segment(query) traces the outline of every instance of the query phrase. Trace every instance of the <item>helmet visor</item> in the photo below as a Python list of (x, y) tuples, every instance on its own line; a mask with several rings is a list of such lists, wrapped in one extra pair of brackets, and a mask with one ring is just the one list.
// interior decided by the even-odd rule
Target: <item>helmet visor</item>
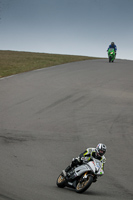
[(105, 152), (101, 150), (99, 150), (99, 155), (102, 156), (103, 156)]

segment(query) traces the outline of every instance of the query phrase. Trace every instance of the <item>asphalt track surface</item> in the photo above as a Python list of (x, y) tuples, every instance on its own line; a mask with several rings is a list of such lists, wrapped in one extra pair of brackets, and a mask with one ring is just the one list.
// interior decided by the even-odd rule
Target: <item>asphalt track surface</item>
[[(97, 200), (118, 200), (133, 199), (133, 98), (133, 61), (117, 60), (113, 63), (108, 63), (108, 59), (96, 60), (77, 62), (57, 66), (21, 74), (5, 78), (0, 80), (0, 200), (57, 200), (61, 199), (66, 200), (70, 199), (77, 200), (86, 200), (90, 199)], [(72, 158), (77, 156), (88, 147), (94, 147), (100, 142), (106, 143), (108, 149), (106, 155), (107, 161), (105, 167), (105, 175), (92, 184), (90, 188), (83, 194), (77, 194), (74, 190), (67, 188), (61, 189), (56, 186), (56, 180), (61, 171), (70, 163)]]

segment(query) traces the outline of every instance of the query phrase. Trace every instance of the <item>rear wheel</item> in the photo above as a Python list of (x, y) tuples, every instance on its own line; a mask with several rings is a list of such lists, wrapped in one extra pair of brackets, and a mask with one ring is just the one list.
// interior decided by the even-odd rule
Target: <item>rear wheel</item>
[(81, 193), (85, 191), (89, 188), (93, 181), (93, 177), (91, 176), (86, 177), (88, 178), (83, 179), (83, 176), (82, 176), (78, 183), (76, 187), (76, 191), (77, 193)]
[(61, 173), (57, 179), (56, 183), (58, 187), (63, 188), (65, 187), (66, 183), (66, 181), (63, 175)]

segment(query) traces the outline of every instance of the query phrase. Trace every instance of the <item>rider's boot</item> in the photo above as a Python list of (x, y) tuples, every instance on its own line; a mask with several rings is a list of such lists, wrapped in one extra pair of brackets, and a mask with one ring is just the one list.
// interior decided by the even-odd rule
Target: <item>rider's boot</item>
[(97, 180), (97, 176), (94, 176), (93, 181), (94, 182), (98, 181)]

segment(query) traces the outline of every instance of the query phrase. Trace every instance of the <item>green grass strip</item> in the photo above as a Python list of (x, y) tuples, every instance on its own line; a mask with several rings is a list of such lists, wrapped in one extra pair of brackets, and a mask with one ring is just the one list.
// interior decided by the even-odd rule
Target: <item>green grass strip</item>
[(80, 61), (92, 59), (98, 59), (98, 58), (83, 56), (65, 55), (56, 54), (38, 53), (27, 52), (9, 51), (4, 51), (0, 50), (0, 78), (16, 74), (33, 70), (44, 68), (57, 65), (73, 62), (78, 61)]

